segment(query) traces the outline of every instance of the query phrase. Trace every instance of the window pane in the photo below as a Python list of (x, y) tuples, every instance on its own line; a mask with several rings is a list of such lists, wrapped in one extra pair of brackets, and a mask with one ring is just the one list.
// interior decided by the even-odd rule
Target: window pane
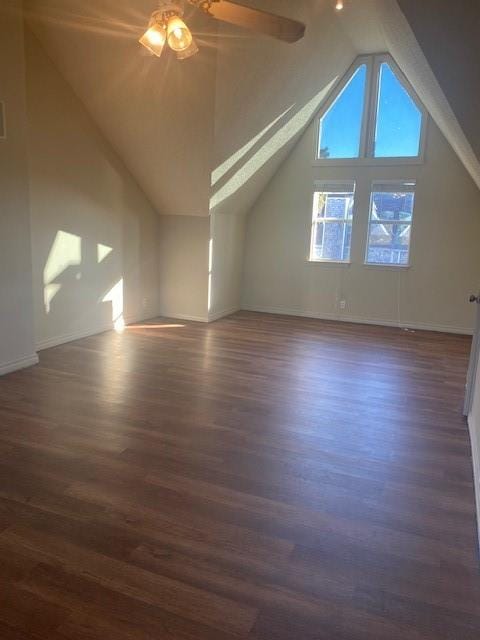
[[(310, 260), (348, 261), (350, 257), (355, 184), (351, 183), (352, 191), (347, 192), (325, 191), (318, 191), (314, 193), (313, 217)], [(345, 184), (339, 185), (325, 184), (329, 189), (340, 188), (345, 188)]]
[(371, 214), (372, 220), (396, 221), (395, 220), (411, 221), (413, 213), (414, 199), (414, 192), (402, 192), (398, 193), (392, 192), (373, 192), (372, 197), (372, 210)]
[(403, 250), (409, 245), (410, 235), (410, 225), (386, 223), (372, 223), (370, 229), (370, 246), (388, 247)]
[(364, 63), (357, 69), (350, 80), (320, 122), (320, 134), (318, 154), (319, 158), (358, 158), (360, 153), (361, 134), (365, 99), (367, 72), (367, 67)]
[(419, 156), (422, 125), (422, 113), (404, 87), (397, 78), (388, 64), (385, 62), (380, 65), (379, 90), (374, 153), (374, 157), (414, 157)]
[(314, 240), (312, 248), (311, 260), (325, 260), (340, 261), (349, 260), (350, 256), (351, 236), (352, 224), (341, 222), (319, 222), (314, 225)]
[(352, 217), (353, 213), (353, 194), (347, 193), (342, 194), (320, 194), (319, 202), (322, 204), (321, 209), (319, 212), (319, 217), (339, 219), (348, 219)]
[[(377, 182), (373, 184), (370, 213), (366, 262), (376, 264), (407, 265), (409, 261), (410, 237), (415, 195), (415, 191), (376, 191), (375, 187), (384, 189), (387, 185), (381, 185)], [(403, 188), (413, 183), (398, 183), (398, 190)]]
[(385, 264), (395, 264), (406, 265), (409, 261), (409, 252), (411, 224), (381, 223), (372, 223), (370, 225), (367, 260), (368, 263)]

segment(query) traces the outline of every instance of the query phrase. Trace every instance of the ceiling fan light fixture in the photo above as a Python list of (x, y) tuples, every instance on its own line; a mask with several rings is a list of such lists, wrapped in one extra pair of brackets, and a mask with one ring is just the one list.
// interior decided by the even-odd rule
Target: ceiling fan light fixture
[[(251, 8), (235, 0), (158, 0), (158, 9), (152, 14), (147, 30), (139, 40), (145, 49), (159, 58), (167, 44), (173, 50), (178, 59), (186, 59), (196, 54), (199, 50), (190, 30), (183, 20), (185, 1), (214, 19), (244, 28), (290, 43), (298, 42), (305, 34), (305, 24), (273, 13)], [(338, 10), (343, 9), (343, 0), (336, 0)]]
[(193, 37), (188, 27), (178, 15), (174, 15), (168, 20), (167, 33), (167, 40), (169, 45), (172, 50), (178, 53), (188, 50), (193, 41)]
[(193, 56), (199, 52), (199, 48), (195, 40), (195, 39), (192, 38), (192, 42), (190, 46), (188, 48), (181, 51), (176, 52), (176, 55), (177, 59), (182, 60), (189, 58)]
[(336, 3), (335, 9), (338, 11), (340, 11), (344, 9), (344, 4), (343, 0), (337, 0)]
[(142, 45), (157, 57), (160, 57), (166, 42), (167, 36), (165, 28), (155, 20), (139, 40)]

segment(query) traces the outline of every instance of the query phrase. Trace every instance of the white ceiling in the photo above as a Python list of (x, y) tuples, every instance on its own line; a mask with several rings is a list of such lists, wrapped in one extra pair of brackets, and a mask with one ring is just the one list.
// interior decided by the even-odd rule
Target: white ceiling
[(160, 214), (207, 215), (213, 211), (247, 211), (256, 200), (315, 114), (335, 80), (342, 76), (358, 53), (390, 50), (401, 66), (480, 187), (480, 166), (454, 117), (432, 73), (395, 0), (365, 0), (349, 4), (343, 13), (334, 12), (332, 0), (242, 0), (246, 4), (299, 19), (308, 24), (305, 39), (290, 45), (215, 22), (189, 6), (186, 15), (201, 48), (200, 55), (179, 63), (170, 52), (160, 59), (144, 56), (137, 41), (157, 3), (153, 0), (25, 0), (30, 24), (52, 59)]
[(472, 146), (478, 158), (480, 158), (480, 119), (478, 115), (480, 107), (480, 69), (478, 53), (480, 38), (480, 2), (441, 0), (399, 0), (400, 7), (407, 19), (435, 75)]
[(120, 156), (157, 211), (161, 213), (204, 215), (208, 212), (211, 157), (213, 136), (216, 69), (216, 22), (203, 17), (197, 10), (188, 20), (199, 37), (202, 54), (180, 63), (169, 50), (161, 59), (144, 55), (138, 40), (157, 4), (154, 0), (27, 0), (29, 23), (55, 64), (84, 104), (103, 134)]

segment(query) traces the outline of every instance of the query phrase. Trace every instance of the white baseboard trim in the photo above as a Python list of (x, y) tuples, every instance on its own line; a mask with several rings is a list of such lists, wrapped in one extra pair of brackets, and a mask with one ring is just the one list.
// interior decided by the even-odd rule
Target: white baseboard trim
[(181, 320), (196, 322), (208, 323), (209, 321), (208, 316), (197, 316), (167, 312), (159, 312), (159, 317), (170, 319)]
[(239, 307), (237, 306), (235, 307), (234, 307), (217, 312), (213, 313), (209, 313), (208, 318), (208, 322), (213, 322), (220, 319), (231, 315), (239, 311)]
[(479, 541), (479, 548), (480, 546), (480, 444), (475, 427), (472, 414), (468, 415), (468, 424), (470, 437), (472, 457), (474, 484), (474, 490), (476, 503), (477, 525), (477, 530)]
[(17, 360), (11, 361), (4, 363), (0, 363), (0, 376), (2, 376), (12, 372), (38, 364), (39, 360), (37, 353), (35, 353)]
[(241, 309), (247, 311), (311, 318), (342, 322), (383, 326), (394, 327), (406, 329), (430, 331), (467, 335), (472, 335), (474, 331), (470, 328), (460, 327), (431, 323), (403, 322), (399, 323), (395, 321), (375, 318), (368, 318), (356, 316), (346, 316), (344, 315), (319, 313), (312, 311), (282, 307), (266, 307), (253, 305), (243, 304)]
[[(38, 341), (36, 345), (37, 351), (40, 351), (73, 341), (110, 331), (114, 329), (114, 323), (110, 321), (108, 322), (94, 327), (56, 336)], [(161, 314), (156, 314), (152, 317), (149, 313), (146, 317), (140, 316), (126, 317), (124, 320), (126, 325), (133, 323), (142, 322), (157, 317)]]

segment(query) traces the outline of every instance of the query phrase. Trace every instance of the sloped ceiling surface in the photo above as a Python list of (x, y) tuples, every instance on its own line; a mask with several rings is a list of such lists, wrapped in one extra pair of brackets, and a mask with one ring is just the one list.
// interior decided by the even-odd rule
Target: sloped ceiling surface
[(237, 32), (224, 25), (219, 28), (214, 143), (211, 210), (217, 212), (226, 210), (245, 211), (249, 209), (301, 135), (334, 85), (343, 75), (358, 53), (342, 26), (340, 17), (329, 0), (312, 1), (250, 0), (250, 5), (301, 20), (308, 26), (304, 39), (292, 46), (269, 39)]
[[(477, 83), (454, 87), (450, 87), (450, 95), (448, 100), (438, 78), (442, 76), (440, 68), (437, 77), (431, 67), (411, 27), (396, 0), (377, 0), (375, 11), (383, 32), (389, 51), (400, 66), (438, 126), (480, 189), (480, 157), (473, 151), (478, 142), (469, 118), (463, 117), (462, 125), (458, 120), (462, 115), (462, 108), (456, 113), (452, 107), (456, 103), (472, 100), (478, 104)], [(435, 30), (434, 23), (445, 20), (449, 14), (443, 12), (444, 1), (434, 2), (427, 0), (432, 24), (430, 28)], [(436, 46), (454, 48), (453, 43), (462, 36), (455, 32), (447, 34), (448, 28), (445, 28), (445, 40), (437, 42)], [(476, 56), (476, 44), (473, 40), (468, 47), (471, 56)], [(464, 11), (469, 14), (470, 3), (462, 2)], [(461, 64), (461, 56), (457, 56), (457, 64)], [(477, 15), (475, 9), (473, 15)]]
[(189, 23), (198, 35), (202, 54), (180, 63), (169, 50), (161, 59), (144, 55), (138, 39), (145, 29), (151, 13), (159, 5), (153, 0), (28, 0), (25, 5), (29, 24), (58, 68), (87, 108), (104, 135), (118, 153), (158, 212), (169, 214), (204, 215), (208, 213), (215, 90), (216, 64), (215, 34), (216, 24), (194, 9), (187, 14)]
[(292, 45), (220, 24), (188, 6), (186, 15), (201, 48), (201, 53), (190, 60), (179, 62), (170, 53), (159, 59), (144, 56), (137, 41), (157, 3), (149, 0), (26, 0), (28, 22), (57, 66), (84, 104), (105, 136), (119, 154), (158, 212), (164, 214), (207, 215), (213, 210), (246, 210), (257, 197), (301, 133), (336, 80), (344, 73), (357, 53), (342, 29), (330, 0), (243, 0), (245, 4), (302, 20), (308, 25), (306, 38)]
[(179, 63), (170, 52), (158, 59), (143, 55), (137, 41), (157, 3), (153, 0), (25, 0), (30, 24), (49, 54), (160, 214), (205, 216), (212, 212), (240, 212), (249, 210), (317, 112), (328, 93), (360, 53), (389, 50), (401, 66), (436, 121), (480, 187), (480, 166), (396, 0), (364, 0), (346, 3), (345, 12), (335, 12), (333, 0), (241, 0), (245, 4), (301, 20), (308, 26), (305, 38), (293, 46), (214, 21), (189, 6), (185, 15), (201, 47), (200, 55)]
[(400, 7), (408, 21), (433, 71), (476, 155), (480, 160), (480, 67), (479, 60), (480, 26), (480, 2), (468, 0), (399, 0)]

